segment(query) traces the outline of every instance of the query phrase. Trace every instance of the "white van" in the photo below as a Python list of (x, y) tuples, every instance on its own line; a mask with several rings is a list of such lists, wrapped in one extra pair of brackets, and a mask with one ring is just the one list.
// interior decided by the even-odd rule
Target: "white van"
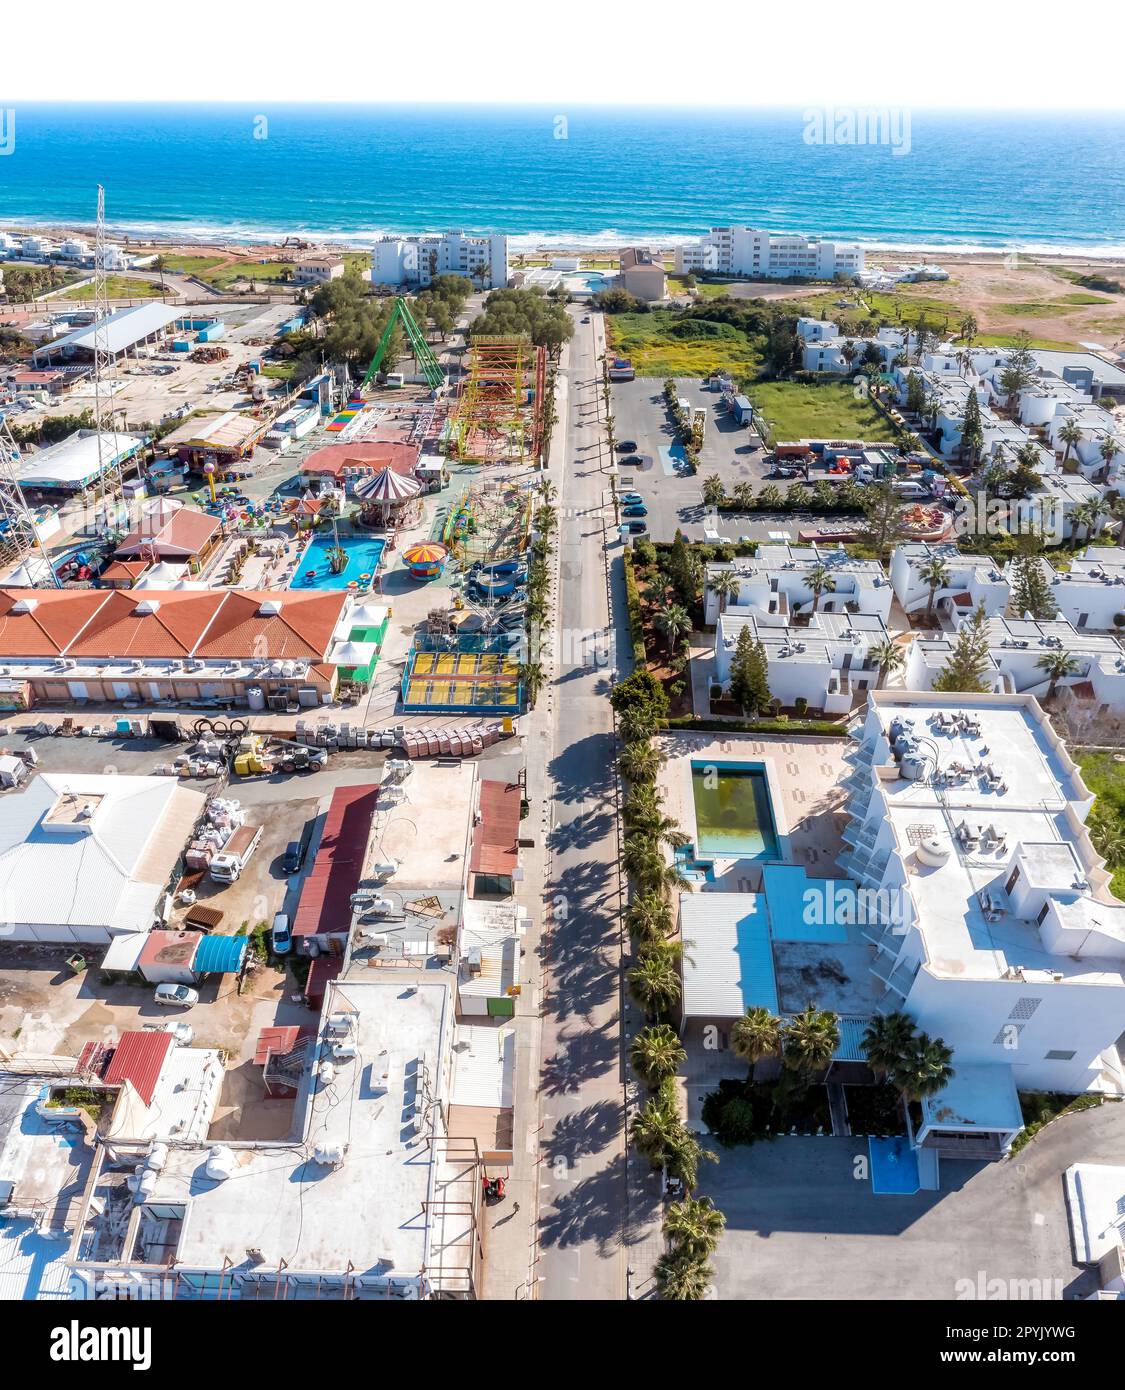
[(892, 484), (899, 497), (906, 501), (914, 501), (928, 499), (931, 495), (930, 491), (922, 485), (913, 481), (897, 481)]

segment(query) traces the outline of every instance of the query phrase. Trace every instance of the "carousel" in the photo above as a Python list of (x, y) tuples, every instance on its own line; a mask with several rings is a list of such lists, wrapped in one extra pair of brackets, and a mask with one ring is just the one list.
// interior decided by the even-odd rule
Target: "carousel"
[(416, 579), (431, 579), (441, 575), (448, 555), (447, 547), (440, 542), (428, 541), (407, 546), (402, 553), (402, 558), (412, 577)]
[(416, 479), (396, 472), (388, 466), (356, 483), (353, 495), (361, 507), (357, 520), (363, 526), (387, 529), (390, 524), (407, 524), (420, 509), (422, 486)]

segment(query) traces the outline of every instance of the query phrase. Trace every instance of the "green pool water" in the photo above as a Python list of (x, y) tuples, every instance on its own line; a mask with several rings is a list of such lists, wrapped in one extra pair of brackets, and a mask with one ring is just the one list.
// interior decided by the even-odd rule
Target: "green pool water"
[(746, 858), (777, 858), (778, 844), (765, 770), (761, 764), (708, 762), (692, 762), (693, 795), (696, 817), (696, 853)]

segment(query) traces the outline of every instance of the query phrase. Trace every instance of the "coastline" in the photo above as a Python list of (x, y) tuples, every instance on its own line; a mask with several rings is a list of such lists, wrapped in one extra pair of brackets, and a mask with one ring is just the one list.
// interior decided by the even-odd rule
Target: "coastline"
[[(300, 239), (318, 247), (347, 252), (365, 251), (383, 236), (414, 236), (439, 234), (445, 228), (406, 232), (378, 229), (361, 232), (303, 228), (249, 229), (198, 224), (182, 228), (173, 224), (111, 223), (106, 225), (109, 238), (133, 245), (235, 252), (279, 252), (285, 238)], [(895, 262), (926, 257), (952, 262), (1000, 260), (1014, 254), (1040, 261), (1064, 263), (1089, 262), (1097, 266), (1125, 263), (1125, 241), (1118, 245), (1079, 244), (1056, 246), (1040, 242), (983, 244), (927, 240), (894, 242), (872, 240), (855, 233), (831, 234), (804, 228), (800, 234), (850, 242), (863, 246), (868, 255)], [(698, 240), (695, 234), (635, 234), (610, 229), (597, 233), (508, 233), (510, 255), (588, 255), (616, 252), (629, 245), (644, 245), (665, 256), (673, 256), (677, 247)], [(0, 230), (11, 232), (37, 232), (91, 238), (95, 230), (91, 222), (31, 218), (0, 218)], [(468, 235), (488, 234), (466, 228)]]

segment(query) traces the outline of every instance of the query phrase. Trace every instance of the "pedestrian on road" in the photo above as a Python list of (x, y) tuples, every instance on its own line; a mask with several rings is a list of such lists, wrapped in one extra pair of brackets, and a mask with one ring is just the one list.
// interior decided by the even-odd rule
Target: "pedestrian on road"
[(512, 1215), (516, 1214), (520, 1209), (520, 1205), (518, 1201), (514, 1201), (512, 1209)]

